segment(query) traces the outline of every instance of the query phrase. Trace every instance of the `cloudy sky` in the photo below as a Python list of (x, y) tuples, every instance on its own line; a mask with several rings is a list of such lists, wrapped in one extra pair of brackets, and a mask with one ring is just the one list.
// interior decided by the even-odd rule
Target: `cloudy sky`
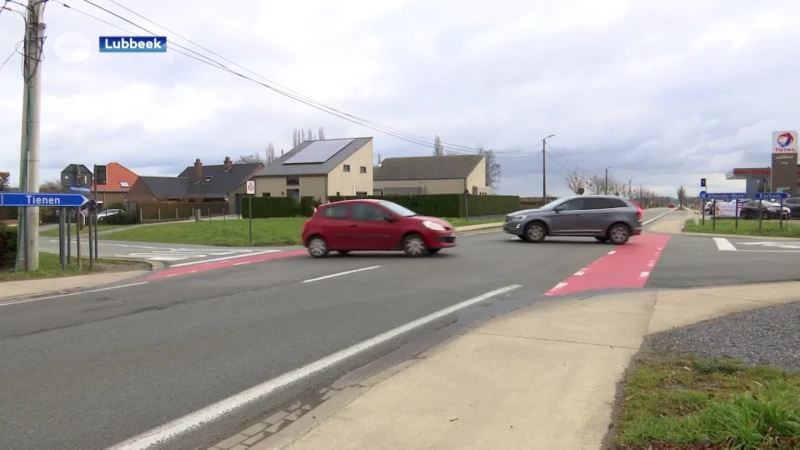
[[(669, 195), (682, 183), (694, 194), (702, 177), (708, 177), (711, 190), (743, 189), (741, 182), (724, 182), (724, 173), (736, 166), (768, 166), (772, 130), (800, 129), (798, 74), (800, 38), (794, 27), (800, 17), (800, 6), (796, 1), (700, 0), (665, 2), (634, 0), (489, 1), (485, 0), (384, 0), (380, 2), (304, 0), (247, 2), (246, 7), (210, 0), (181, 1), (117, 0), (140, 17), (109, 0), (91, 1), (149, 30), (257, 80), (277, 83), (317, 102), (394, 131), (389, 135), (320, 111), (247, 80), (172, 51), (165, 54), (98, 54), (97, 37), (147, 33), (83, 0), (49, 1), (45, 12), (46, 36), (42, 102), (41, 179), (54, 179), (67, 163), (100, 164), (117, 161), (142, 175), (175, 175), (198, 158), (209, 164), (264, 150), (268, 142), (289, 151), (293, 128), (324, 128), (328, 137), (373, 136), (381, 157), (431, 155), (430, 141), (437, 134), (456, 151), (469, 152), (480, 146), (495, 149), (504, 172), (499, 191), (527, 196), (542, 195), (541, 138), (551, 134), (548, 164), (548, 194), (566, 194), (564, 175), (576, 170), (595, 175), (610, 166), (612, 175)], [(13, 54), (0, 72), (0, 168), (18, 176), (22, 95), (21, 56), (13, 53), (24, 32), (22, 16), (7, 10), (0, 13), (0, 63)], [(222, 56), (235, 66), (177, 37), (174, 32)], [(119, 25), (125, 32), (81, 13)], [(22, 12), (23, 7), (12, 2), (7, 7)], [(166, 31), (139, 16), (172, 30)]]

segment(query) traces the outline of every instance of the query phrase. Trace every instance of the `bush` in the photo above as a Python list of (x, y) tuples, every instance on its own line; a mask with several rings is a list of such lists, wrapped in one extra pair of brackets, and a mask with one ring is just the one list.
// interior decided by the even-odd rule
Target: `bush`
[(17, 246), (17, 228), (0, 224), (0, 270), (7, 270), (13, 268), (15, 265)]
[(299, 202), (289, 197), (247, 197), (242, 199), (242, 218), (249, 218), (250, 210), (248, 202), (252, 200), (253, 204), (252, 210), (253, 218), (268, 218), (301, 217), (310, 217), (315, 209), (321, 202), (317, 199), (313, 197), (302, 197)]
[[(494, 195), (480, 196), (470, 195), (465, 200), (465, 196), (460, 194), (435, 194), (433, 195), (413, 195), (377, 196), (369, 198), (389, 201), (399, 204), (419, 214), (440, 217), (464, 217), (468, 214), (473, 217), (478, 216), (501, 215), (520, 210), (520, 198), (516, 196), (502, 196)], [(331, 202), (355, 198), (357, 197), (330, 197)]]
[(101, 223), (109, 225), (133, 225), (139, 223), (139, 218), (136, 213), (128, 212), (123, 212), (108, 216), (105, 219), (101, 220)]
[(18, 218), (19, 208), (15, 207), (0, 207), (0, 220), (17, 220)]

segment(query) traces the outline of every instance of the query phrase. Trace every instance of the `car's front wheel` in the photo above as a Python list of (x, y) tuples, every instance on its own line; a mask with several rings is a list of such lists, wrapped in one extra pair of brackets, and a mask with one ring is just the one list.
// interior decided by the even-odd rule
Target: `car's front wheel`
[(544, 241), (547, 234), (547, 231), (543, 223), (536, 221), (528, 224), (525, 228), (523, 234), (525, 242), (538, 243)]
[(408, 256), (413, 257), (420, 257), (426, 255), (428, 252), (425, 245), (424, 239), (418, 234), (410, 234), (404, 238), (403, 243), (403, 247), (404, 251)]
[(326, 241), (320, 236), (315, 236), (310, 238), (307, 246), (308, 252), (312, 257), (317, 258), (324, 258), (329, 252)]

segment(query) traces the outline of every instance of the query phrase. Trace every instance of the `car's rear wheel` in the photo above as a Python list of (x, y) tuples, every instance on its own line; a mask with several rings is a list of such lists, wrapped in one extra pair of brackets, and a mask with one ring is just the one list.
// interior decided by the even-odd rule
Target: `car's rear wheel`
[(326, 241), (320, 236), (315, 236), (310, 238), (308, 242), (307, 248), (310, 255), (315, 258), (321, 258), (325, 257), (329, 253)]
[(524, 239), (527, 242), (536, 243), (544, 241), (547, 234), (547, 231), (543, 223), (536, 221), (538, 222), (532, 222), (527, 225), (526, 226), (523, 233)]
[(631, 230), (627, 225), (620, 223), (614, 224), (608, 229), (607, 237), (610, 242), (615, 245), (623, 245), (627, 243), (630, 238), (631, 234)]
[(418, 234), (410, 234), (404, 238), (403, 245), (404, 252), (411, 257), (420, 257), (426, 255), (428, 252), (425, 245), (424, 239)]
[(595, 238), (598, 242), (602, 243), (606, 243), (608, 240), (608, 238), (604, 237), (596, 236)]

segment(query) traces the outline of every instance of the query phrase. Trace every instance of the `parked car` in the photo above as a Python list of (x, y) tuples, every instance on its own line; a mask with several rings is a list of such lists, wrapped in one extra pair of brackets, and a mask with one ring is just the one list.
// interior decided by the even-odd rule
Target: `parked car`
[(305, 222), (302, 233), (302, 241), (312, 257), (319, 258), (326, 257), (332, 250), (344, 255), (354, 251), (404, 251), (408, 256), (415, 257), (438, 253), (442, 249), (456, 246), (455, 229), (450, 223), (439, 218), (422, 216), (400, 205), (389, 201), (372, 199), (358, 199), (341, 201), (318, 206), (310, 219)]
[(101, 221), (111, 216), (125, 212), (121, 209), (107, 209), (109, 210), (102, 211), (97, 213), (97, 221)]
[(610, 242), (616, 245), (622, 245), (628, 242), (631, 236), (640, 235), (642, 230), (642, 219), (644, 211), (636, 204), (622, 197), (603, 195), (594, 195), (590, 196), (575, 196), (556, 200), (538, 209), (523, 210), (507, 215), (504, 225), (504, 231), (528, 242), (541, 242), (548, 236), (570, 236), (593, 237), (600, 242)]
[(790, 212), (791, 217), (800, 217), (800, 198), (794, 197), (796, 198), (789, 198), (784, 200), (784, 205), (791, 209), (791, 214)]
[[(744, 219), (758, 219), (760, 216), (762, 220), (776, 219), (781, 218), (781, 204), (763, 200), (751, 200), (744, 203), (741, 208), (740, 217)], [(788, 220), (792, 213), (791, 209), (784, 206), (782, 212), (783, 218)]]

